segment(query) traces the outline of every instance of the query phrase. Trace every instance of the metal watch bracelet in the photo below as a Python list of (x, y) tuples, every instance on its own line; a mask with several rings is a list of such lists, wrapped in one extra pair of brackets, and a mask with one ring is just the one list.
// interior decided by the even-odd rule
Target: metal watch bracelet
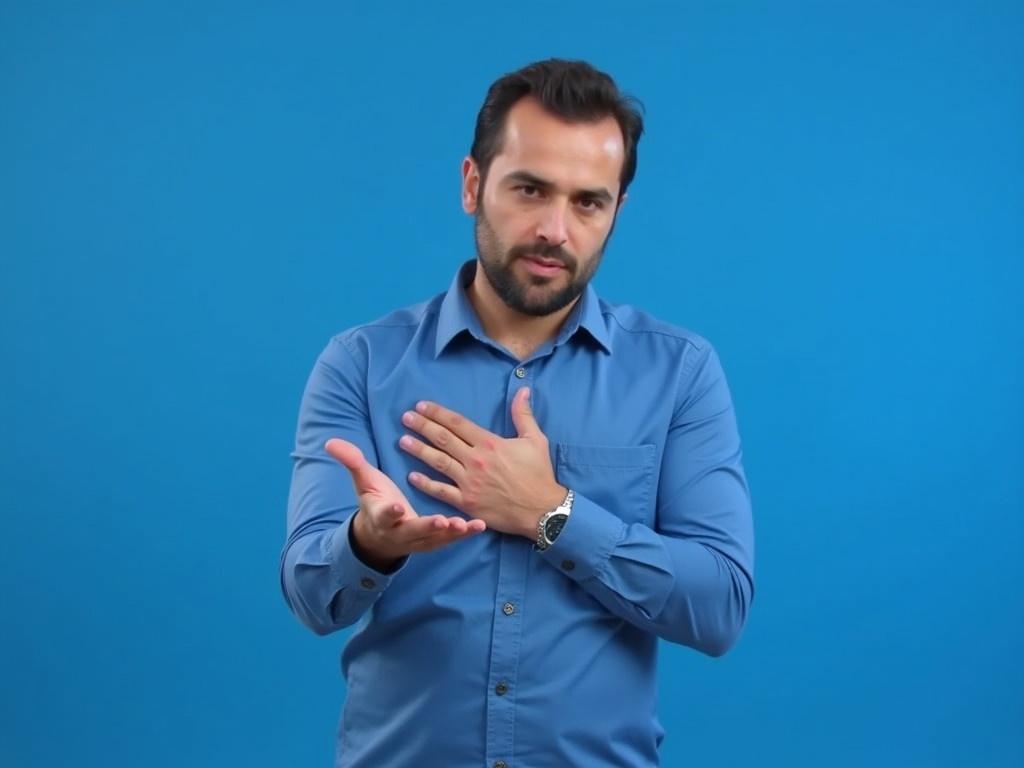
[(553, 542), (548, 540), (546, 534), (546, 526), (551, 517), (557, 514), (563, 514), (567, 518), (571, 515), (574, 498), (574, 491), (569, 489), (565, 498), (559, 506), (543, 515), (538, 522), (538, 530), (535, 548), (542, 551), (550, 547)]

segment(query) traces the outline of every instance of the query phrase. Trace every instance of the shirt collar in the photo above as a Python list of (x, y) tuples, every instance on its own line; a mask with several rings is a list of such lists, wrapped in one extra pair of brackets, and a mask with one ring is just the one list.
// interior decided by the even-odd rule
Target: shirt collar
[[(439, 356), (453, 339), (464, 330), (483, 342), (487, 338), (465, 290), (475, 275), (477, 260), (473, 259), (463, 263), (458, 269), (442, 302), (438, 316), (435, 349), (435, 357)], [(600, 306), (599, 299), (592, 285), (588, 284), (563, 326), (555, 342), (556, 346), (575, 336), (579, 328), (585, 330), (607, 353), (611, 354), (611, 339)]]

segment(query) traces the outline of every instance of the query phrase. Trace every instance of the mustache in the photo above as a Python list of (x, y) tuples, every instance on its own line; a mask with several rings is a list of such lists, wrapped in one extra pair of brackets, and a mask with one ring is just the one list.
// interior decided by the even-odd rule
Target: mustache
[(510, 263), (516, 259), (533, 255), (543, 258), (557, 260), (570, 271), (575, 270), (576, 264), (576, 259), (559, 245), (541, 242), (533, 244), (515, 246), (509, 249), (508, 254)]

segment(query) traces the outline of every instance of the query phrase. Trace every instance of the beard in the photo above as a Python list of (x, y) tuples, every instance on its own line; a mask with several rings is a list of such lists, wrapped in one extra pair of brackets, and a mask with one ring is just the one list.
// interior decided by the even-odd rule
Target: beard
[[(579, 260), (560, 246), (542, 242), (505, 247), (490, 224), (481, 202), (475, 217), (475, 239), (478, 259), (489, 282), (500, 299), (510, 308), (525, 315), (537, 317), (547, 316), (566, 307), (580, 296), (597, 271), (614, 228), (614, 222), (600, 248), (580, 268)], [(570, 280), (564, 285), (555, 288), (554, 283), (560, 276), (529, 275), (524, 279), (517, 276), (513, 268), (517, 260), (527, 256), (559, 260)]]

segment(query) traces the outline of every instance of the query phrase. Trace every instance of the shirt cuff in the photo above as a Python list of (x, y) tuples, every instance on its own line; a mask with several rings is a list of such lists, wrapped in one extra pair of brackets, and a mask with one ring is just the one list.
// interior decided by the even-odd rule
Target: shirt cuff
[(373, 597), (384, 591), (396, 574), (403, 569), (409, 557), (403, 557), (395, 569), (387, 573), (383, 573), (362, 562), (353, 550), (350, 538), (353, 514), (335, 531), (328, 544), (328, 555), (332, 574), (338, 588), (349, 588)]
[(569, 577), (578, 582), (601, 577), (613, 550), (625, 537), (627, 530), (626, 523), (610, 512), (574, 490), (574, 497), (572, 511), (566, 523), (552, 545), (539, 553), (541, 557)]

